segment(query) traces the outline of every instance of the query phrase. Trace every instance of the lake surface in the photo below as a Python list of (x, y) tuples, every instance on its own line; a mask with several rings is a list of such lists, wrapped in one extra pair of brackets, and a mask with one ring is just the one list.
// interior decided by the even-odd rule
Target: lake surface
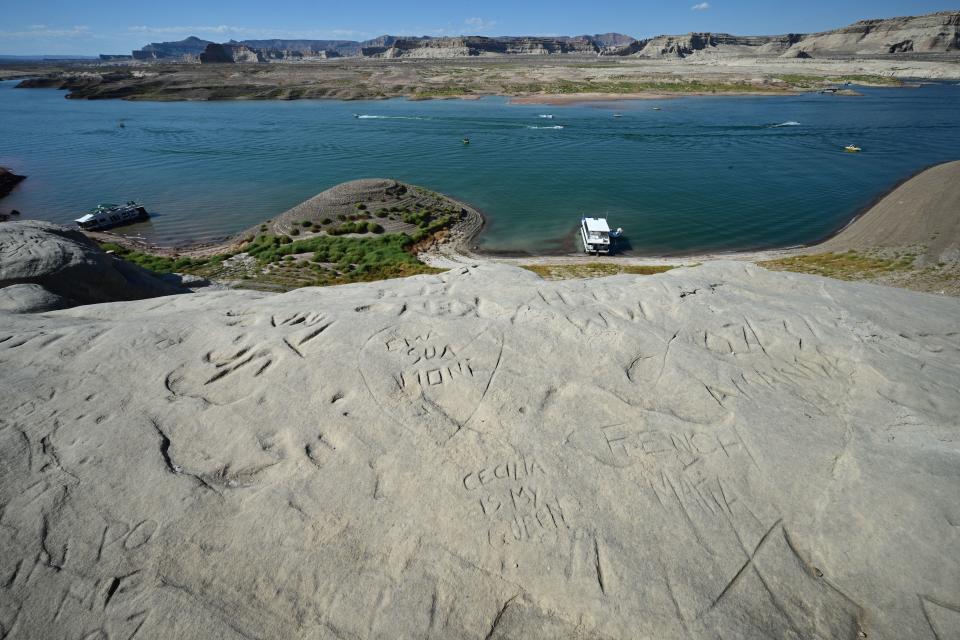
[[(486, 251), (535, 252), (571, 251), (580, 215), (608, 215), (612, 226), (624, 227), (635, 253), (674, 253), (787, 246), (814, 241), (844, 225), (853, 214), (901, 180), (926, 166), (960, 157), (960, 87), (948, 82), (907, 89), (860, 89), (865, 96), (701, 97), (559, 107), (509, 104), (503, 97), (469, 101), (326, 101), (166, 103), (65, 100), (63, 91), (14, 89), (15, 82), (0, 82), (0, 164), (30, 177), (0, 204), (0, 211), (16, 208), (26, 217), (67, 223), (98, 202), (142, 201), (153, 215), (150, 221), (121, 229), (164, 245), (219, 239), (269, 218), (337, 183), (361, 177), (392, 177), (455, 196), (475, 205), (488, 216), (488, 227), (477, 243)], [(864, 148), (863, 154), (845, 154), (841, 148), (852, 142)]]

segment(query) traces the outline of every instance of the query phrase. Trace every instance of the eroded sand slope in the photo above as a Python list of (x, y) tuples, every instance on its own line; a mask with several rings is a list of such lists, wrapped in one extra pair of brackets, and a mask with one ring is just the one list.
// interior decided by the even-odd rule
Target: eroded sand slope
[(274, 294), (226, 291), (90, 306), (30, 316), (0, 314), (0, 636), (89, 638), (860, 638), (948, 638), (960, 628), (960, 427), (960, 301), (719, 262), (654, 276), (549, 283), (515, 267), (488, 265), (396, 281)]

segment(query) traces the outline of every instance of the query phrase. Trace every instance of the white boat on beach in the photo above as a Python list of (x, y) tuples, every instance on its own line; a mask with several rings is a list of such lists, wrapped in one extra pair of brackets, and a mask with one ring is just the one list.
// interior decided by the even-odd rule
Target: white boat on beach
[(99, 230), (147, 219), (149, 215), (144, 207), (135, 201), (128, 201), (125, 205), (107, 204), (99, 204), (75, 221), (79, 227), (85, 230)]
[(614, 240), (622, 236), (623, 231), (620, 227), (614, 231), (611, 230), (605, 218), (594, 218), (582, 217), (581, 222), (580, 230), (585, 254), (610, 254), (611, 252)]

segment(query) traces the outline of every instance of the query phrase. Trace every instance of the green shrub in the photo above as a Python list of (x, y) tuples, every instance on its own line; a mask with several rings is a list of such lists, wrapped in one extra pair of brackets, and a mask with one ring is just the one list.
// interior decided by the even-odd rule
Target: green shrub
[(362, 203), (357, 203), (356, 205), (356, 209), (361, 210), (366, 210), (367, 208), (366, 204)]
[(369, 222), (367, 225), (367, 231), (371, 233), (380, 234), (384, 232), (384, 228), (380, 224), (373, 222)]
[(169, 273), (177, 271), (187, 271), (204, 266), (218, 258), (222, 261), (222, 255), (211, 258), (168, 257), (149, 254), (129, 249), (115, 243), (106, 242), (100, 245), (104, 251), (110, 251), (118, 257), (156, 273)]
[(304, 220), (301, 222), (301, 226), (306, 228), (307, 227), (313, 226), (313, 222), (310, 220)]
[(327, 217), (321, 221), (321, 224), (326, 225), (332, 224), (333, 220), (331, 218)]
[(301, 235), (300, 234), (300, 229), (299, 229), (295, 227), (290, 231), (290, 235), (295, 236)]

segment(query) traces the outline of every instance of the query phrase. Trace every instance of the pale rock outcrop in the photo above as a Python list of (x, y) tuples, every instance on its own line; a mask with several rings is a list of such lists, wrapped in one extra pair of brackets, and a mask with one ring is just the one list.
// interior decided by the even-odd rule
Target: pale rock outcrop
[(861, 21), (847, 27), (827, 32), (809, 35), (794, 46), (815, 56), (819, 54), (869, 55), (899, 53), (923, 53), (960, 51), (960, 12), (954, 11), (915, 16)]
[(201, 64), (244, 63), (255, 63), (267, 61), (265, 57), (257, 51), (238, 43), (230, 43), (222, 44), (210, 43), (199, 57)]
[(960, 426), (960, 300), (719, 262), (651, 277), (625, 276), (589, 281), (546, 282), (518, 268), (487, 265), (409, 279), (276, 294), (226, 291), (84, 307), (33, 316), (0, 314), (0, 632), (11, 637), (264, 638), (949, 638), (960, 628)]
[[(129, 300), (182, 293), (186, 290), (174, 284), (163, 281), (140, 267), (108, 255), (79, 231), (41, 221), (25, 221), (0, 223), (0, 291), (5, 291), (2, 307), (22, 311), (43, 311), (60, 306)], [(39, 285), (50, 295), (45, 294), (32, 287), (18, 287), (8, 291), (12, 285)]]
[(13, 313), (26, 313), (41, 312), (65, 308), (72, 306), (71, 301), (61, 296), (52, 293), (39, 284), (15, 284), (0, 288), (0, 311), (7, 311)]
[(847, 27), (815, 34), (790, 34), (774, 36), (740, 36), (721, 33), (691, 33), (683, 35), (663, 35), (604, 51), (604, 55), (616, 55), (655, 58), (684, 58), (691, 55), (707, 53), (732, 57), (778, 55), (789, 58), (892, 54), (897, 53), (947, 53), (960, 51), (960, 12), (953, 11), (918, 16), (860, 21)]

